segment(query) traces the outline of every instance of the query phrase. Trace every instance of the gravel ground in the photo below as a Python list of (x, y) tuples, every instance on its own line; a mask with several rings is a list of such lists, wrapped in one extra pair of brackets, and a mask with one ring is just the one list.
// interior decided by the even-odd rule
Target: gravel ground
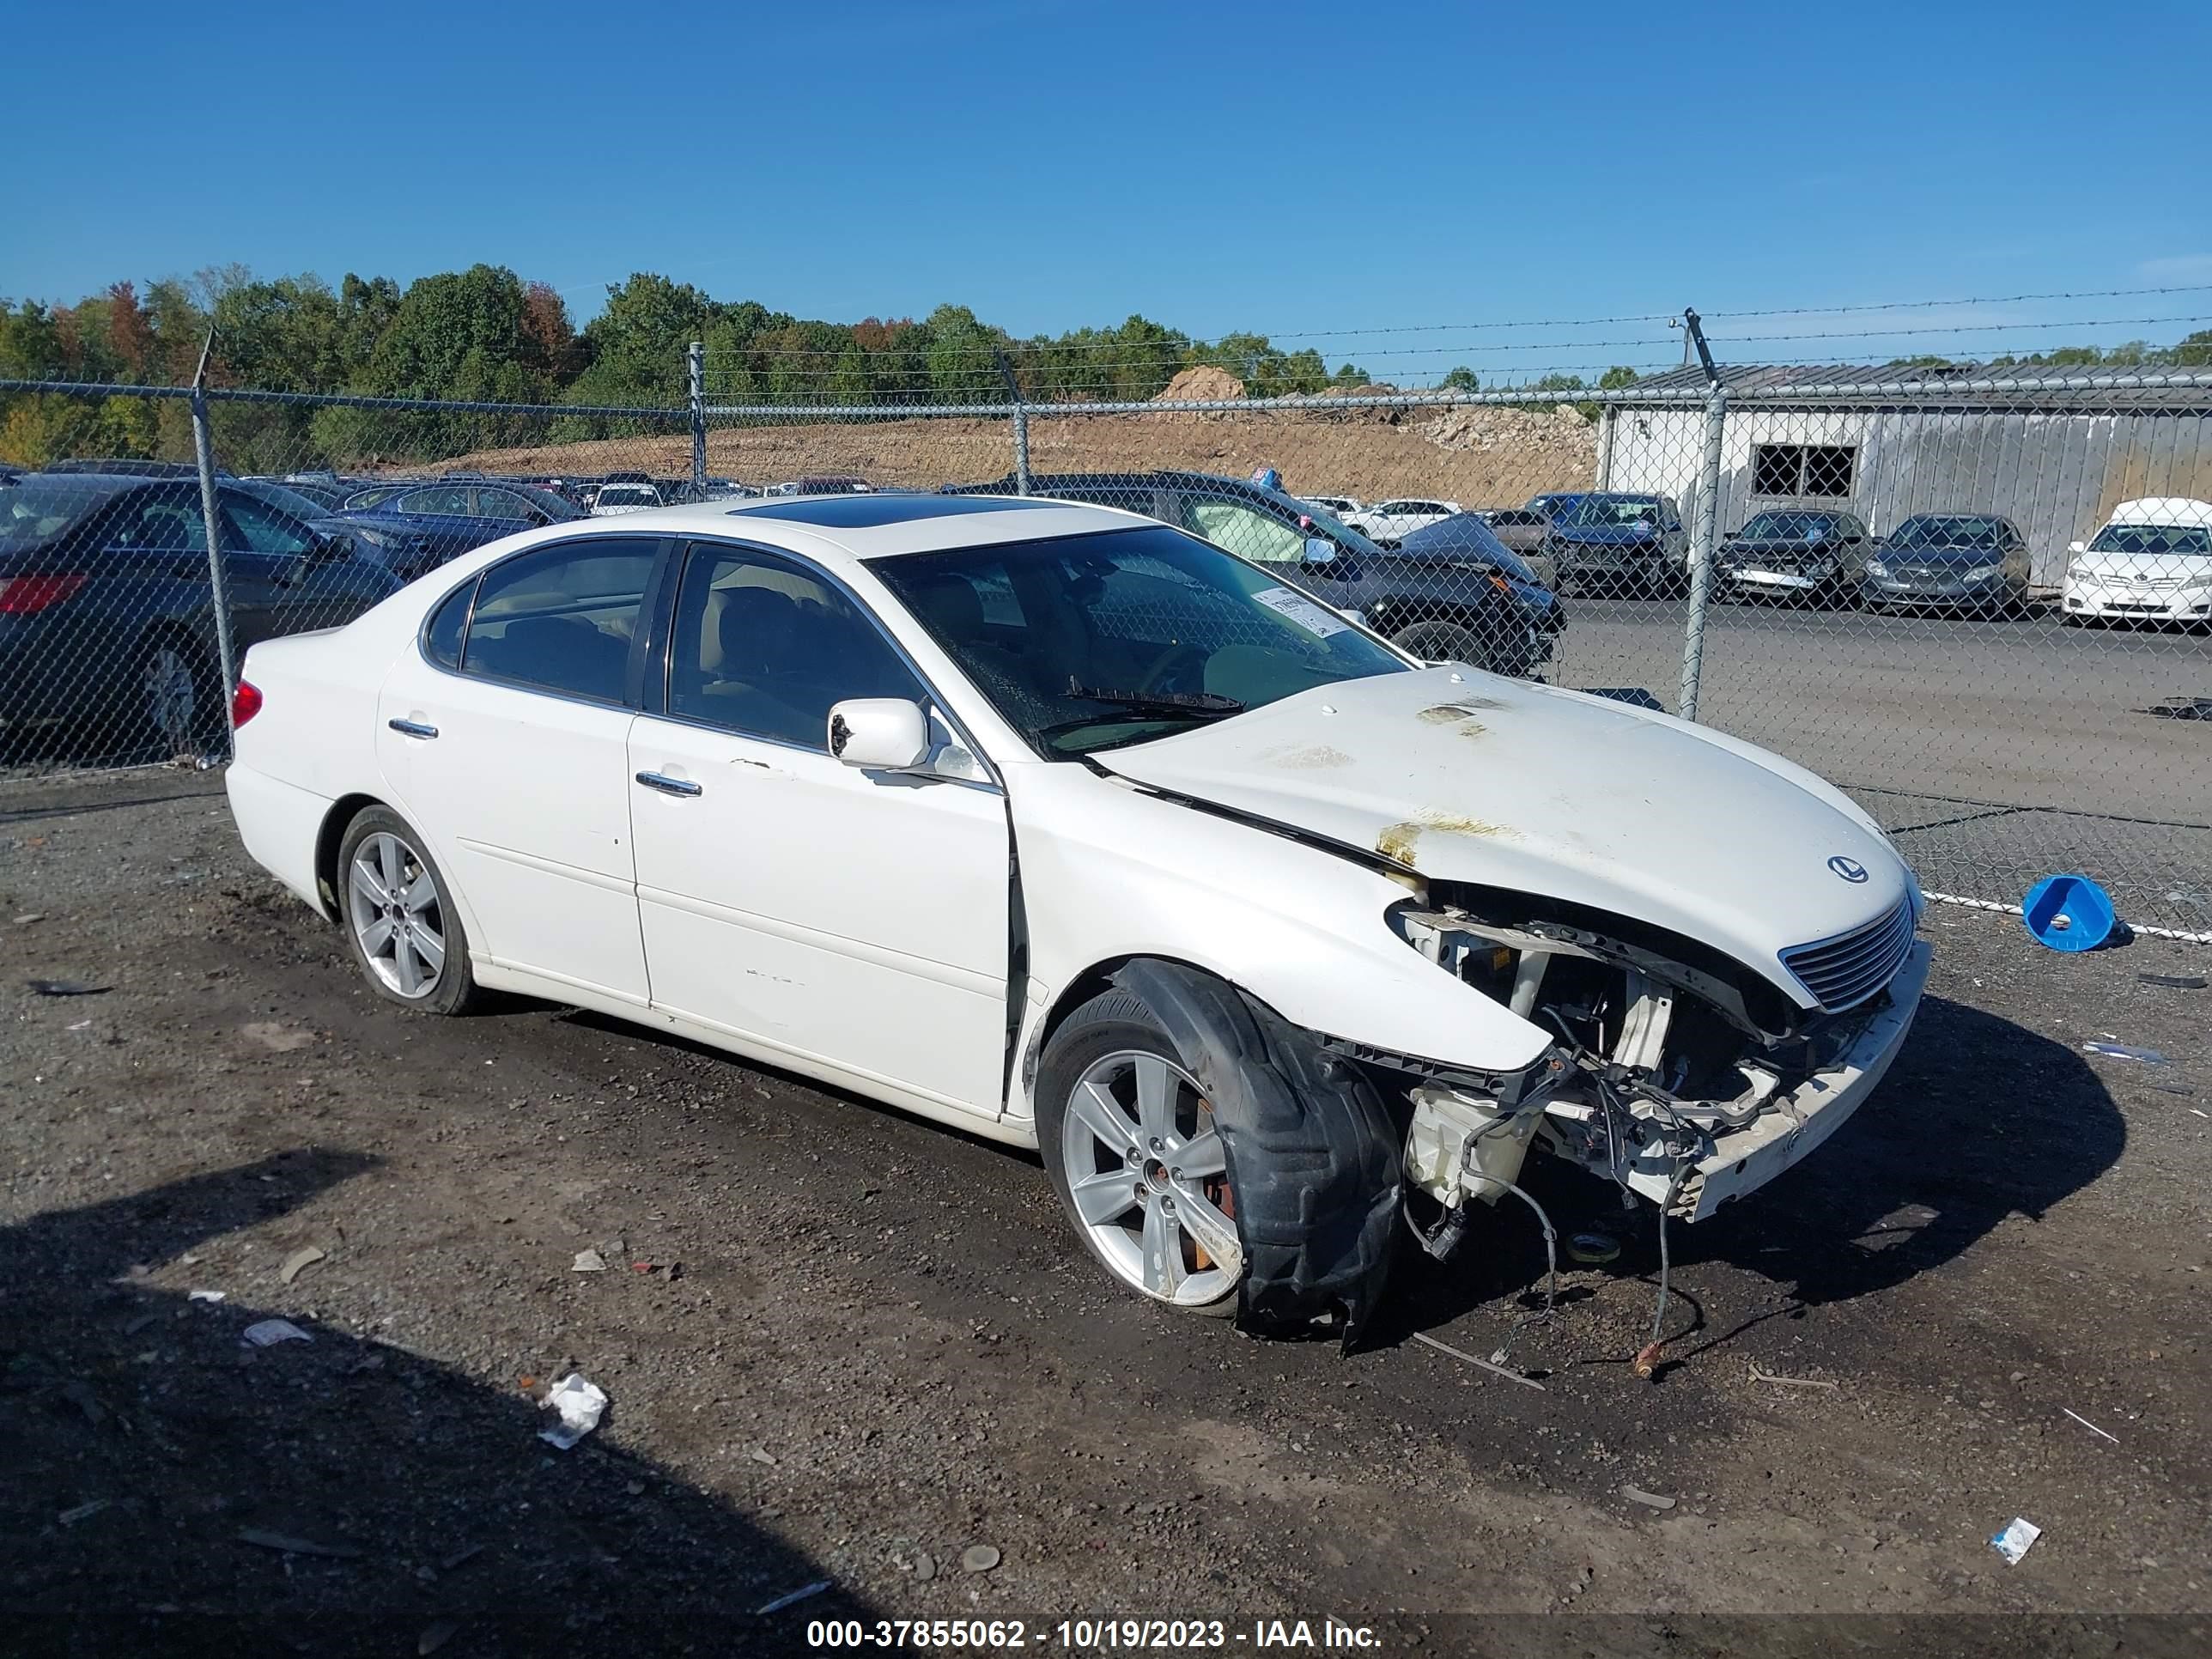
[[(1933, 991), (1909, 1047), (1875, 1103), (1805, 1168), (1706, 1224), (1674, 1230), (1671, 1362), (1647, 1383), (1627, 1364), (1651, 1319), (1656, 1237), (1596, 1183), (1567, 1175), (1540, 1188), (1563, 1227), (1620, 1233), (1618, 1261), (1567, 1273), (1557, 1316), (1519, 1332), (1513, 1356), (1543, 1387), (1516, 1387), (1412, 1337), (1488, 1355), (1530, 1304), (1542, 1254), (1527, 1217), (1506, 1214), (1449, 1270), (1409, 1268), (1369, 1346), (1268, 1342), (1146, 1307), (1107, 1283), (1061, 1223), (1036, 1159), (593, 1016), (524, 1003), (463, 1022), (412, 1018), (372, 998), (325, 927), (248, 863), (207, 780), (149, 775), (0, 798), (0, 1647), (16, 1652), (725, 1653), (802, 1649), (810, 1618), (1023, 1619), (1032, 1632), (1086, 1615), (1228, 1618), (1227, 1646), (1260, 1647), (1254, 1620), (1347, 1620), (1391, 1650), (1692, 1651), (1728, 1618), (1732, 1650), (1876, 1627), (1922, 1641), (1937, 1614), (2014, 1652), (2062, 1645), (2051, 1619), (2128, 1615), (2127, 1650), (2203, 1651), (2208, 1576), (2205, 1325), (2212, 992), (2144, 985), (2137, 975), (2212, 972), (2212, 951), (2149, 941), (2077, 958), (2039, 952), (2004, 918), (1938, 908)], [(605, 1423), (573, 1451), (544, 1444), (536, 1394), (574, 1370), (611, 1396)], [(2166, 1066), (2091, 1060), (2079, 1045), (2105, 1033), (2164, 1052)], [(2017, 1567), (1987, 1543), (2015, 1515), (2045, 1529)], [(244, 1328), (281, 1316), (314, 1339), (251, 1349)], [(87, 996), (36, 995), (33, 978), (106, 988)], [(775, 1613), (757, 1609), (825, 1578), (831, 1588)]]

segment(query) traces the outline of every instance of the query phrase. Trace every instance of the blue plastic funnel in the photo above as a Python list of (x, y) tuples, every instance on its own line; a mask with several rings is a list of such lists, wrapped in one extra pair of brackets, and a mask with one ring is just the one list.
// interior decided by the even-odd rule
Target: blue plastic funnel
[(2094, 949), (2110, 939), (2117, 918), (2110, 896), (2095, 882), (2081, 874), (2057, 874), (2043, 878), (2030, 890), (2022, 905), (2023, 921), (2035, 940), (2055, 951), (2078, 952)]

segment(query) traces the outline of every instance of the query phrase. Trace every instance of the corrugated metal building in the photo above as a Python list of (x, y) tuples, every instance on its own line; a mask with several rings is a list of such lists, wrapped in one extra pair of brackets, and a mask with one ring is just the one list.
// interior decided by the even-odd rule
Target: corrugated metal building
[[(2090, 536), (2118, 501), (2148, 496), (2212, 498), (2212, 386), (2128, 386), (2142, 371), (1954, 366), (1943, 369), (1792, 365), (1721, 368), (1727, 399), (1718, 528), (1725, 533), (1764, 507), (1832, 507), (1855, 512), (1881, 535), (1912, 514), (1944, 511), (2002, 513), (2020, 526), (2031, 548), (2030, 582), (2055, 588), (2062, 579), (2070, 543)], [(1640, 383), (1602, 413), (1597, 479), (1601, 489), (1664, 492), (1692, 513), (1704, 449), (1705, 409), (1682, 394), (1707, 386), (1702, 369), (1684, 368)], [(1972, 383), (2063, 375), (2063, 390), (1976, 390)], [(1638, 403), (1645, 391), (1673, 394)]]

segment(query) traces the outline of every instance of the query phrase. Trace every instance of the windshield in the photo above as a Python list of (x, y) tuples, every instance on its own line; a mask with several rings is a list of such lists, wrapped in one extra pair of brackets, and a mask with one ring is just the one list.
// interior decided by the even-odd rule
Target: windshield
[(2212, 551), (2212, 527), (2197, 526), (2130, 525), (2115, 523), (2103, 528), (2090, 544), (2089, 551), (2148, 556)]
[(244, 492), (303, 521), (311, 521), (330, 516), (330, 508), (290, 487), (259, 481), (241, 481), (238, 487)]
[(1661, 514), (1660, 504), (1655, 497), (1593, 495), (1581, 498), (1564, 513), (1558, 522), (1567, 527), (1626, 526), (1644, 522), (1658, 523)]
[(2003, 521), (1991, 518), (1960, 517), (1922, 517), (1907, 520), (1888, 537), (1888, 546), (1905, 550), (1952, 548), (1992, 550), (2003, 547), (2007, 540)]
[(343, 508), (349, 512), (363, 510), (382, 503), (412, 486), (405, 482), (366, 487), (355, 492), (345, 499)]
[(1831, 515), (1808, 513), (1771, 512), (1756, 514), (1740, 532), (1741, 538), (1750, 540), (1815, 541), (1834, 534), (1837, 520)]
[(115, 486), (64, 477), (25, 477), (17, 482), (0, 484), (0, 548), (27, 546), (56, 536), (102, 505), (115, 491)]
[[(1346, 525), (1325, 509), (1272, 492), (1259, 491), (1302, 519), (1309, 521), (1314, 532), (1334, 540), (1343, 550), (1359, 556), (1384, 557), (1383, 550), (1367, 536)], [(1194, 496), (1203, 500), (1202, 492), (1193, 490)]]
[(1407, 670), (1407, 664), (1307, 596), (1206, 543), (1164, 527), (1147, 526), (1083, 537), (898, 556), (870, 562), (872, 570), (1034, 749), (1047, 758), (1066, 758), (1146, 740), (1335, 682)]

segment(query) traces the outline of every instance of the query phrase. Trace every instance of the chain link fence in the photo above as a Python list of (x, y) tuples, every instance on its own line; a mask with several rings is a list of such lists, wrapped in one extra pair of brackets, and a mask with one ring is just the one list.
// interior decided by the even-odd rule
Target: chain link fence
[[(460, 551), (532, 525), (681, 501), (861, 489), (987, 489), (1117, 505), (1194, 531), (1350, 611), (1413, 650), (1666, 708), (1773, 750), (1841, 784), (1889, 830), (1935, 893), (2009, 907), (2039, 875), (2080, 870), (2106, 884), (2135, 926), (2212, 938), (2212, 372), (1907, 373), (1827, 367), (1696, 367), (1609, 389), (1402, 392), (1355, 386), (1310, 396), (1255, 397), (1219, 368), (1133, 370), (1127, 358), (1042, 366), (988, 351), (904, 385), (844, 384), (835, 364), (789, 386), (766, 367), (695, 346), (684, 367), (689, 398), (670, 409), (517, 405), (0, 381), (0, 414), (35, 407), (40, 462), (0, 488), (0, 777), (222, 755), (226, 671), (257, 638), (337, 623)], [(1713, 802), (1713, 835), (1729, 835), (1728, 803)]]

